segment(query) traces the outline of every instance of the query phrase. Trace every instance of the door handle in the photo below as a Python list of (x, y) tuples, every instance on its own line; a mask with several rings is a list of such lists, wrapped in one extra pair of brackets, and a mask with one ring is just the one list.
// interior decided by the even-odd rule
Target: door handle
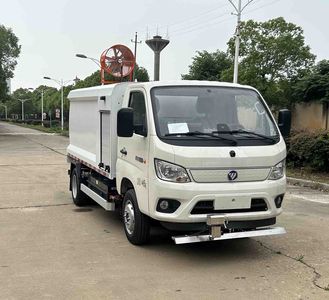
[(126, 148), (122, 148), (120, 151), (121, 154), (126, 155), (127, 155), (127, 151)]

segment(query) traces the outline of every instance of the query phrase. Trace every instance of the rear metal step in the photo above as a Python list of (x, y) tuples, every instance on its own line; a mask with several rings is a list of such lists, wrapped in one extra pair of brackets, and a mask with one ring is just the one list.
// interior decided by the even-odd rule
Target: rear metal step
[(212, 241), (223, 240), (243, 238), (252, 237), (268, 236), (275, 235), (285, 234), (286, 232), (285, 228), (281, 227), (274, 227), (272, 228), (263, 228), (249, 231), (245, 231), (228, 233), (224, 233), (219, 237), (213, 237), (209, 234), (203, 235), (197, 235), (173, 236), (172, 238), (175, 242), (177, 244), (181, 244), (201, 242)]
[(92, 190), (85, 185), (83, 184), (81, 184), (81, 190), (96, 202), (100, 205), (106, 210), (110, 211), (114, 211), (115, 209), (115, 203), (113, 202), (109, 202), (107, 201)]

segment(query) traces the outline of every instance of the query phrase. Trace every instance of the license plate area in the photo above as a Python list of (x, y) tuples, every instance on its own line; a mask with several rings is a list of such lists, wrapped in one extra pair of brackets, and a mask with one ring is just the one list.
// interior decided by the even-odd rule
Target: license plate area
[(221, 210), (240, 209), (249, 209), (251, 206), (251, 197), (246, 195), (242, 195), (236, 196), (237, 195), (234, 195), (230, 196), (217, 196), (214, 202), (214, 206), (215, 210)]

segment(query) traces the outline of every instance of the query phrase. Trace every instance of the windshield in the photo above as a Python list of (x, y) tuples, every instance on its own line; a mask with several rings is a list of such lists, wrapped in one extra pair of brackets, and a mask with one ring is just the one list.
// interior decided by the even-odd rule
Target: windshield
[[(211, 135), (216, 136), (218, 141), (218, 136), (225, 137), (229, 135), (241, 145), (244, 144), (267, 144), (276, 142), (279, 136), (275, 125), (260, 97), (255, 91), (248, 89), (237, 88), (198, 86), (170, 86), (168, 87), (156, 87), (151, 90), (153, 110), (154, 112), (157, 133), (160, 138), (169, 139), (197, 140), (214, 139)], [(250, 141), (262, 141), (256, 143)], [(248, 142), (242, 142), (238, 142), (243, 140)]]

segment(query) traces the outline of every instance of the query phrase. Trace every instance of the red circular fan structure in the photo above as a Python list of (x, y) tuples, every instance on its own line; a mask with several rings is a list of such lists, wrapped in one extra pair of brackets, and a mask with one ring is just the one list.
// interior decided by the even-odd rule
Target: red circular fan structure
[(110, 83), (109, 81), (105, 81), (104, 76), (104, 72), (108, 73), (117, 78), (122, 78), (130, 75), (130, 80), (131, 80), (135, 64), (135, 58), (133, 54), (129, 48), (123, 45), (117, 44), (105, 50), (101, 55), (100, 60), (102, 78), (102, 83)]

